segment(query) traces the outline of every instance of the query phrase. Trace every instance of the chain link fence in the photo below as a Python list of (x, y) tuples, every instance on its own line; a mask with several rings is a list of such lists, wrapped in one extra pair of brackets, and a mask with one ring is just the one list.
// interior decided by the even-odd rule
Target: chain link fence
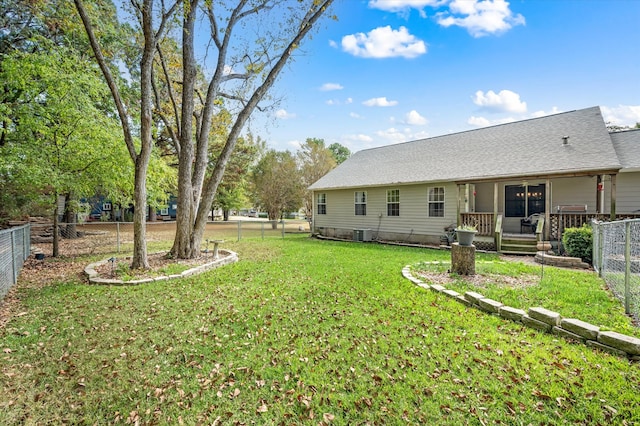
[[(127, 254), (133, 252), (134, 225), (130, 222), (89, 222), (80, 224), (72, 224), (62, 223), (58, 224), (59, 240), (59, 254), (63, 256), (72, 256), (119, 253)], [(207, 244), (213, 247), (213, 240), (236, 241), (251, 239), (282, 238), (294, 233), (309, 233), (309, 223), (303, 220), (265, 221), (267, 220), (233, 220), (208, 222), (205, 229), (202, 249), (206, 249)], [(146, 226), (146, 237), (147, 247), (150, 252), (168, 248), (174, 240), (176, 229), (176, 224), (173, 220), (163, 222), (148, 222)], [(49, 223), (36, 226), (32, 241), (47, 255), (52, 254), (53, 225)]]
[(30, 253), (30, 225), (27, 225), (0, 231), (0, 299), (1, 301), (14, 284), (16, 284), (18, 276), (25, 260), (27, 259)]
[(593, 231), (593, 265), (612, 291), (624, 304), (626, 313), (633, 315), (636, 319), (640, 319), (640, 219), (634, 219), (610, 222), (604, 222), (592, 221)]

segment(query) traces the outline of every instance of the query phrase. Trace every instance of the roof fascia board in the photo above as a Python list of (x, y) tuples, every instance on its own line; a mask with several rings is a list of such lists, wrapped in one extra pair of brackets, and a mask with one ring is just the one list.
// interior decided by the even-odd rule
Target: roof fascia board
[(456, 184), (460, 184), (484, 182), (500, 182), (527, 179), (546, 179), (572, 177), (590, 177), (603, 174), (618, 174), (621, 169), (604, 169), (600, 170), (596, 170), (580, 171), (564, 173), (541, 174), (527, 175), (521, 175), (498, 177), (476, 178), (472, 178), (454, 181)]

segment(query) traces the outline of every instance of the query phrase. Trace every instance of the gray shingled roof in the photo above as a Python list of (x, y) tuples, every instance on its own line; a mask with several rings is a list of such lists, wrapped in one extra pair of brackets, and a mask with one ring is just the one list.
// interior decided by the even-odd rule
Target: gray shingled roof
[[(359, 151), (339, 166), (313, 184), (310, 189), (331, 189), (432, 182), (473, 180), (533, 176), (592, 171), (616, 170), (622, 168), (598, 106), (585, 109), (442, 136)], [(562, 143), (565, 136), (569, 137), (567, 145)]]
[(624, 169), (631, 169), (640, 170), (640, 129), (636, 130), (633, 130), (611, 133), (611, 138), (620, 161)]

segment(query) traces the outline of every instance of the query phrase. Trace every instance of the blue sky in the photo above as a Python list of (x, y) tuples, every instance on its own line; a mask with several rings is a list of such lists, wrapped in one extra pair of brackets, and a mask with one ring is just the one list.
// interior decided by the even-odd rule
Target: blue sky
[(339, 21), (326, 21), (296, 55), (296, 59), (281, 76), (272, 94), (283, 99), (264, 124), (262, 119), (253, 121), (251, 132), (262, 137), (272, 149), (293, 151), (308, 138), (321, 138), (328, 145), (337, 141), (354, 152), (365, 149), (599, 105), (606, 120), (619, 125), (633, 125), (640, 120), (640, 0), (445, 0), (336, 0), (333, 10)]

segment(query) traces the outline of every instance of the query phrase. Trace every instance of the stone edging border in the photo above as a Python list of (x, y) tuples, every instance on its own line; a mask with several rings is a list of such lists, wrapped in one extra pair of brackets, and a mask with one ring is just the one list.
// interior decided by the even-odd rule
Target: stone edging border
[(611, 331), (600, 331), (599, 327), (577, 319), (567, 318), (562, 318), (560, 314), (541, 307), (530, 308), (526, 311), (505, 305), (500, 302), (485, 297), (479, 293), (467, 292), (463, 295), (453, 290), (448, 289), (438, 284), (430, 285), (415, 277), (411, 273), (409, 264), (402, 269), (402, 276), (421, 288), (429, 289), (447, 296), (459, 302), (468, 307), (473, 307), (502, 318), (521, 323), (528, 327), (580, 342), (589, 347), (605, 351), (615, 355), (628, 358), (633, 361), (640, 361), (640, 339)]
[(198, 266), (184, 271), (180, 274), (135, 280), (126, 281), (115, 279), (100, 278), (95, 268), (105, 264), (110, 260), (104, 260), (90, 264), (84, 269), (84, 274), (88, 277), (89, 283), (93, 284), (110, 285), (138, 285), (147, 283), (177, 279), (199, 274), (212, 269), (225, 265), (237, 262), (239, 259), (237, 253), (227, 250), (220, 249), (220, 254), (229, 253), (203, 265)]

